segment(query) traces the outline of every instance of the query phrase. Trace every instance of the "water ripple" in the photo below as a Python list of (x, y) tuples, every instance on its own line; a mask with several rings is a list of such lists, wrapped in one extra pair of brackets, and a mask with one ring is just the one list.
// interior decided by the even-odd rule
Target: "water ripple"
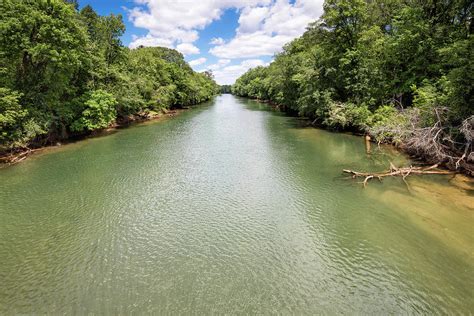
[[(437, 314), (468, 313), (473, 311), (473, 265), (455, 248), (441, 242), (409, 220), (405, 209), (427, 208), (424, 199), (413, 197), (402, 207), (383, 201), (379, 188), (372, 186), (365, 190), (333, 180), (347, 161), (366, 166), (365, 151), (354, 137), (308, 129), (294, 129), (294, 119), (263, 110), (257, 103), (221, 95), (213, 106), (200, 108), (164, 122), (139, 126), (102, 138), (96, 138), (0, 171), (0, 285), (0, 314), (44, 313), (53, 314), (213, 314), (321, 314)], [(452, 220), (467, 221), (461, 210), (452, 214)]]

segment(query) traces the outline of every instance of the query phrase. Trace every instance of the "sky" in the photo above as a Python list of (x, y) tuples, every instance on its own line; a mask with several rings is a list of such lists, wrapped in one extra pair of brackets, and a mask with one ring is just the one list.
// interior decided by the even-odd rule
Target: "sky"
[(141, 46), (162, 46), (176, 49), (182, 53), (195, 71), (212, 70), (218, 84), (232, 84), (241, 75), (251, 68), (270, 63), (275, 53), (279, 52), (284, 44), (303, 34), (308, 24), (318, 18), (322, 13), (323, 0), (79, 0), (80, 6), (91, 5), (100, 15), (121, 14), (127, 29), (121, 40), (125, 45), (131, 48)]

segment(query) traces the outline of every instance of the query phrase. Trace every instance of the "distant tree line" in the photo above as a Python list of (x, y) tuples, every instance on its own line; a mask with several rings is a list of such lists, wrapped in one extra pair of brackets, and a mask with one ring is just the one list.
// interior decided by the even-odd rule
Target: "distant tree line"
[(220, 92), (224, 94), (230, 94), (232, 91), (232, 86), (230, 85), (221, 85), (220, 88)]
[(196, 104), (209, 99), (220, 91), (210, 74), (194, 72), (177, 51), (160, 47), (129, 49), (123, 46), (120, 39), (125, 30), (121, 15), (99, 16), (89, 5), (79, 11), (77, 1), (63, 0), (1, 0), (0, 5), (0, 153), (30, 146), (39, 146), (67, 138), (73, 135), (80, 135), (108, 127), (117, 120), (124, 120), (134, 116), (143, 116), (152, 111), (157, 112), (171, 108)]
[(379, 141), (396, 143), (412, 153), (435, 162), (442, 162), (453, 168), (463, 168), (473, 170), (474, 108), (473, 92), (474, 84), (474, 46), (472, 13), (474, 2), (467, 0), (430, 1), (418, 0), (325, 0), (323, 17), (308, 26), (304, 35), (288, 44), (269, 66), (251, 69), (237, 80), (232, 89), (235, 95), (270, 100), (290, 112), (311, 118), (314, 123), (335, 129), (353, 130), (367, 133)]

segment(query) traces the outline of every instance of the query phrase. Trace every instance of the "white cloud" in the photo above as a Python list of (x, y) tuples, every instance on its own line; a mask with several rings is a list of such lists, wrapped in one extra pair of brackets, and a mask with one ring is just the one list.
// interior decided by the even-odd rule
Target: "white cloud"
[(222, 45), (226, 42), (220, 37), (216, 37), (218, 38), (212, 38), (209, 44), (214, 45)]
[(243, 61), (237, 65), (232, 65), (219, 68), (213, 71), (214, 76), (217, 83), (222, 84), (233, 84), (237, 78), (244, 74), (248, 70), (255, 67), (259, 66), (263, 66), (268, 65), (263, 60), (259, 59), (248, 59)]
[(191, 66), (197, 66), (205, 63), (207, 60), (207, 59), (203, 57), (201, 58), (200, 58), (190, 61), (189, 64)]
[(190, 43), (182, 43), (178, 45), (177, 44), (176, 49), (185, 55), (199, 54), (200, 52), (199, 48)]
[(268, 14), (270, 7), (258, 7), (254, 8), (250, 7), (246, 7), (248, 8), (243, 9), (238, 21), (239, 22), (239, 26), (237, 30), (238, 33), (248, 33), (257, 31), (260, 27), (261, 24), (264, 20)]
[(323, 0), (297, 0), (293, 4), (286, 0), (277, 0), (266, 6), (259, 6), (247, 7), (242, 10), (239, 20), (239, 25), (236, 36), (231, 40), (224, 44), (216, 46), (210, 49), (210, 53), (220, 58), (248, 58), (262, 56), (270, 56), (280, 51), (283, 45), (302, 34), (309, 23), (315, 20), (321, 15), (322, 11)]
[(237, 58), (248, 58), (262, 56), (271, 56), (280, 50), (284, 44), (292, 40), (294, 37), (283, 35), (277, 35), (273, 36), (261, 31), (250, 33), (251, 34), (241, 34), (237, 36), (228, 43), (224, 45), (214, 47), (210, 51), (211, 54), (221, 58), (228, 58), (232, 59)]
[(148, 35), (141, 37), (134, 37), (132, 43), (128, 46), (131, 48), (136, 48), (140, 46), (159, 46), (171, 48), (174, 48), (171, 40), (167, 39), (160, 38), (154, 37), (149, 34)]
[(183, 43), (192, 43), (198, 39), (198, 30), (202, 29), (213, 21), (218, 20), (225, 9), (231, 8), (235, 8), (239, 9), (251, 6), (262, 5), (267, 5), (273, 0), (201, 0), (197, 1), (187, 0), (134, 0), (141, 7), (135, 7), (128, 11), (129, 15), (129, 20), (137, 27), (147, 29), (149, 33), (145, 36), (136, 38), (129, 46), (134, 47), (138, 46), (136, 42), (144, 42), (143, 37), (153, 37), (155, 41), (144, 41), (148, 44), (155, 42), (170, 41), (174, 44)]
[(219, 69), (225, 66), (231, 62), (231, 60), (227, 59), (219, 59), (217, 63), (213, 64), (208, 66), (207, 69), (210, 70), (214, 71)]
[[(220, 18), (225, 10), (233, 8), (238, 10), (239, 16), (239, 24), (234, 38), (225, 41), (222, 37), (214, 37), (209, 44), (213, 45), (209, 52), (220, 59), (215, 63), (205, 68), (213, 71), (218, 82), (222, 84), (231, 83), (249, 68), (265, 64), (262, 60), (257, 58), (264, 56), (271, 56), (280, 51), (282, 46), (302, 34), (309, 23), (317, 19), (322, 13), (324, 0), (174, 0), (134, 0), (137, 6), (128, 11), (130, 21), (137, 27), (148, 29), (148, 34), (140, 37), (134, 37), (130, 45), (131, 49), (140, 45), (174, 47), (186, 55), (198, 54), (200, 49), (193, 44), (199, 37), (199, 31)], [(230, 65), (232, 59), (247, 59), (236, 65)], [(190, 63), (196, 63), (202, 58), (197, 58)]]

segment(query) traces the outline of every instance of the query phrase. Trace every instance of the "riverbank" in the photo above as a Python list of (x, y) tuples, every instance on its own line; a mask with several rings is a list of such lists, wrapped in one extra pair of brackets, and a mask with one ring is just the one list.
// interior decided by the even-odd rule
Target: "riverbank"
[(22, 148), (17, 148), (9, 152), (0, 153), (0, 165), (10, 165), (20, 163), (32, 155), (48, 149), (52, 149), (61, 147), (91, 138), (106, 136), (116, 131), (138, 124), (176, 116), (193, 107), (183, 107), (169, 110), (163, 110), (159, 112), (151, 111), (144, 113), (121, 118), (117, 120), (107, 128), (94, 131), (88, 134), (76, 135), (57, 142), (50, 142), (42, 145), (38, 144)]
[[(350, 125), (352, 129), (339, 129), (331, 128), (319, 122), (317, 118), (313, 120), (308, 118), (302, 117), (307, 120), (309, 125), (335, 132), (339, 132), (350, 133), (356, 136), (365, 137), (366, 141), (377, 144), (386, 144), (394, 146), (398, 150), (408, 155), (413, 159), (419, 162), (423, 165), (437, 166), (450, 171), (463, 174), (473, 178), (474, 176), (474, 164), (469, 161), (470, 157), (474, 156), (473, 153), (466, 152), (462, 153), (456, 152), (451, 152), (451, 156), (443, 156), (436, 152), (436, 154), (428, 155), (428, 148), (419, 148), (424, 146), (417, 144), (411, 144), (401, 139), (395, 142), (393, 137), (385, 137), (377, 140), (377, 135), (372, 134), (371, 131), (360, 131), (357, 126)], [(278, 104), (270, 100), (264, 100), (256, 98), (239, 96), (240, 97), (249, 99), (266, 104), (277, 111), (281, 111), (290, 116), (301, 117), (284, 105)], [(442, 144), (437, 144), (433, 139), (431, 143), (423, 147), (431, 146), (435, 147), (439, 146), (443, 148)], [(465, 148), (471, 148), (472, 145), (467, 144)], [(429, 135), (422, 135), (426, 138)]]
[(386, 179), (382, 186), (375, 182), (365, 189), (341, 175), (341, 169), (350, 166), (358, 170), (377, 170), (385, 168), (389, 161), (400, 166), (407, 161), (406, 156), (388, 146), (372, 146), (372, 153), (367, 153), (362, 138), (305, 126), (306, 121), (286, 116), (252, 100), (223, 95), (206, 104), (161, 121), (139, 124), (104, 137), (92, 138), (38, 154), (17, 165), (0, 170), (0, 247), (2, 286), (0, 292), (0, 314), (189, 314), (229, 313), (268, 314), (279, 312), (287, 314), (447, 314), (451, 311), (467, 314), (474, 309), (470, 284), (474, 282), (473, 186), (465, 181), (466, 190), (453, 186), (450, 176), (411, 177), (408, 188), (399, 177)]

